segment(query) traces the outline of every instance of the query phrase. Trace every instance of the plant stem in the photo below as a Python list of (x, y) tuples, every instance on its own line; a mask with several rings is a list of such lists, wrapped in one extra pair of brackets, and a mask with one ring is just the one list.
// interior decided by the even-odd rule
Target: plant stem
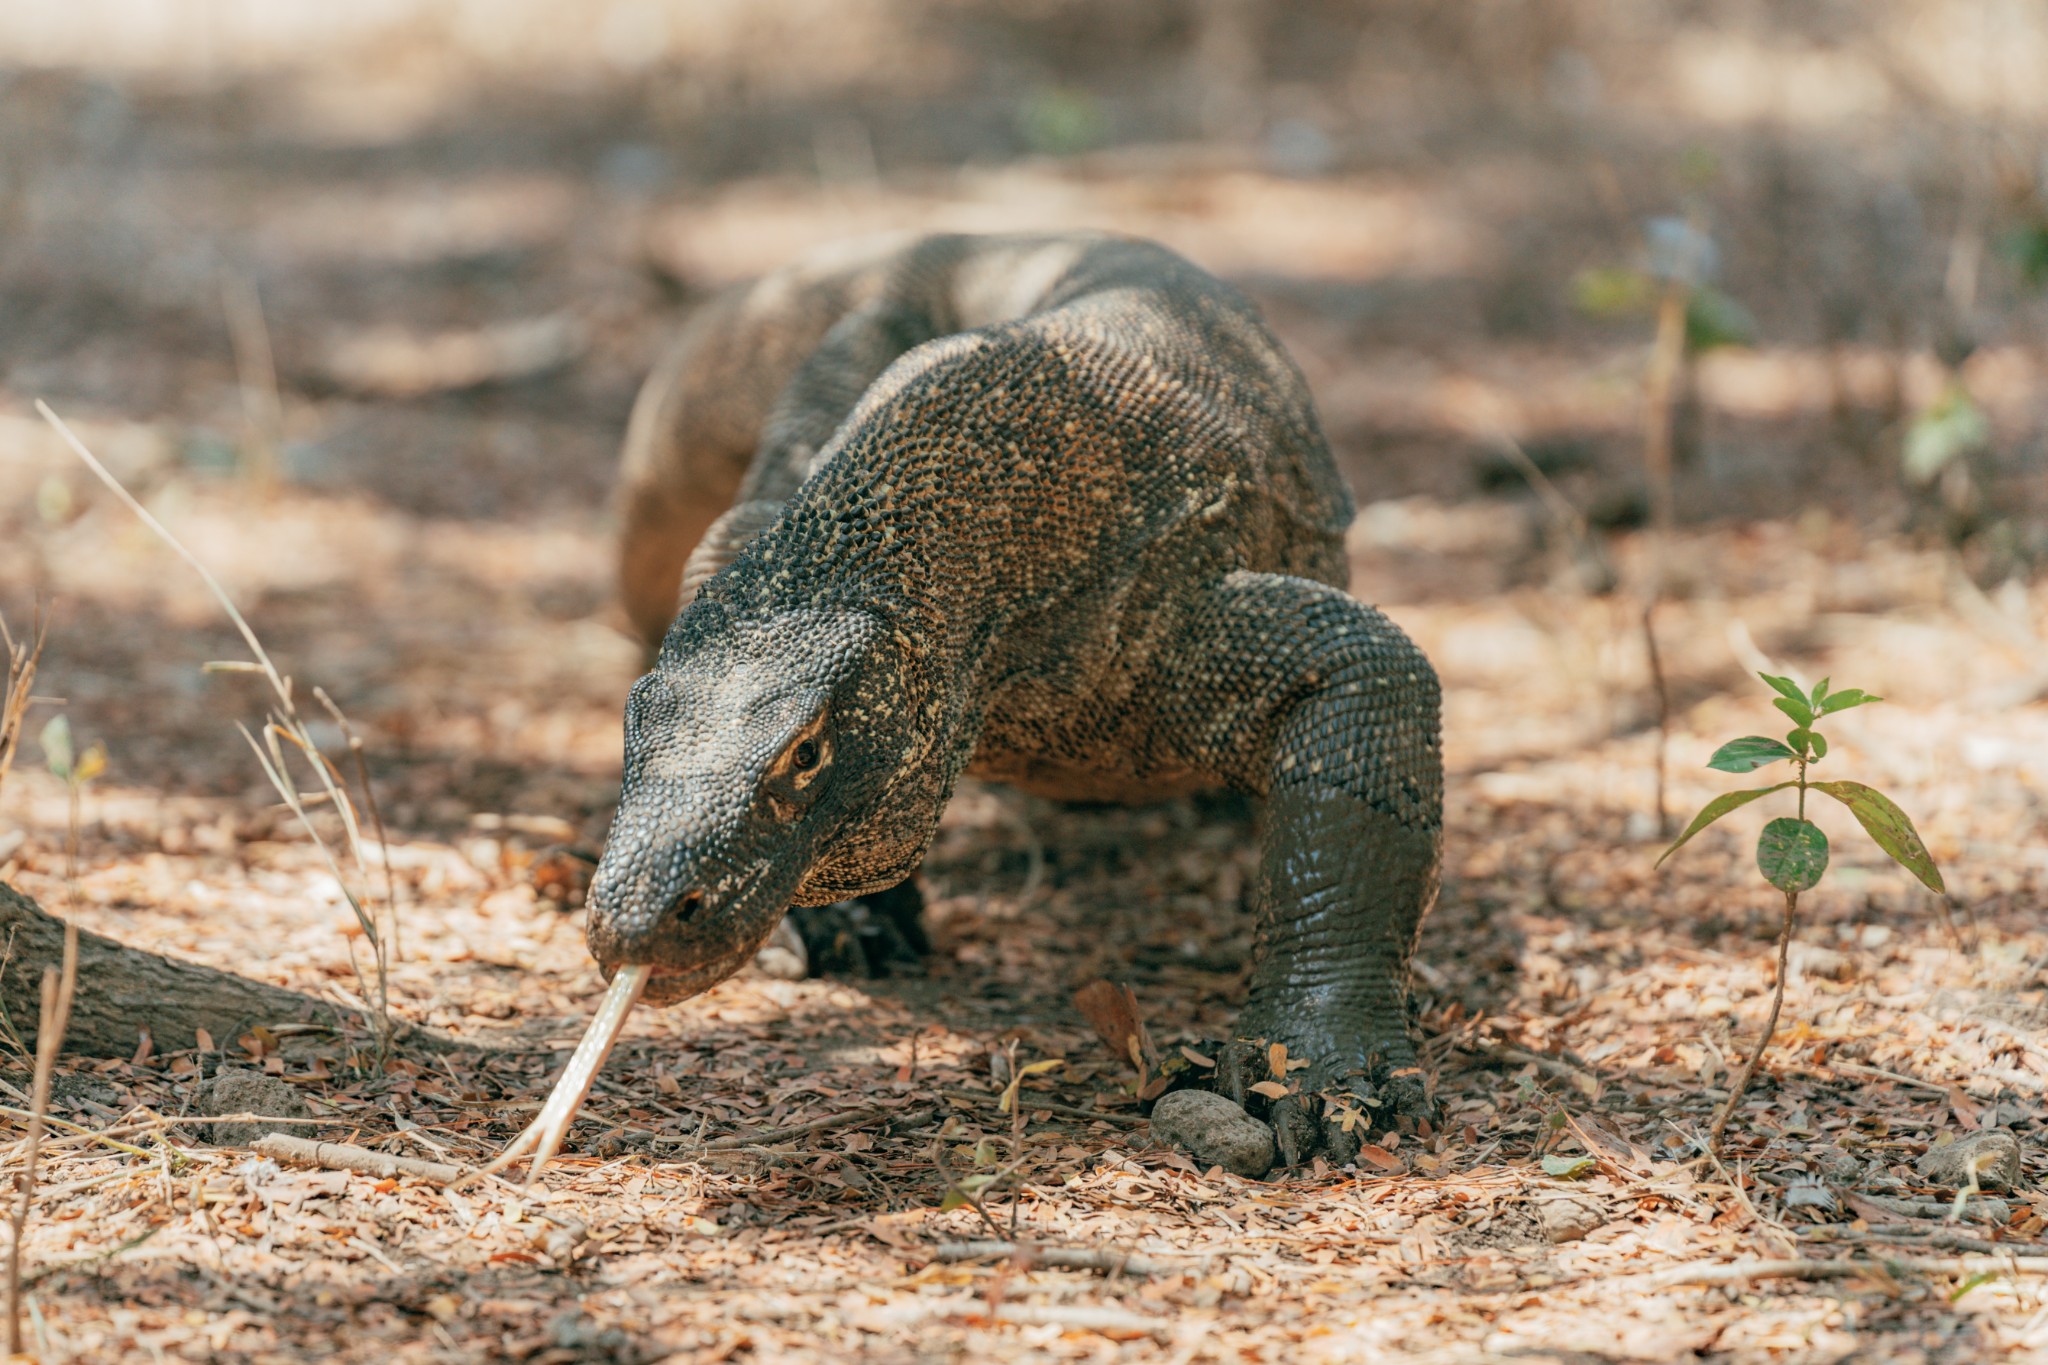
[(1653, 595), (1645, 603), (1642, 614), (1642, 627), (1657, 709), (1657, 741), (1654, 766), (1655, 816), (1659, 840), (1669, 841), (1672, 833), (1666, 798), (1666, 763), (1668, 751), (1669, 711), (1669, 696), (1658, 648), (1653, 619), (1658, 599)]
[(1777, 944), (1777, 972), (1769, 1014), (1760, 1036), (1726, 1102), (1712, 1125), (1709, 1138), (1709, 1150), (1718, 1157), (1724, 1129), (1743, 1098), (1774, 1034), (1781, 1010), (1788, 972), (1789, 944), (1795, 919), (1798, 892), (1786, 892), (1784, 913)]

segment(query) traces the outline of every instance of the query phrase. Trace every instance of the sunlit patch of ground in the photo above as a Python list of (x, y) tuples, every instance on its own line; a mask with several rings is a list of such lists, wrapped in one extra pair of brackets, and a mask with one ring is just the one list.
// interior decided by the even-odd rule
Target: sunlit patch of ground
[[(1807, 899), (1782, 1032), (1723, 1171), (1688, 1151), (1766, 1008), (1775, 906), (1746, 864), (1757, 816), (1708, 834), (1659, 875), (1651, 802), (1654, 738), (1637, 615), (1618, 601), (1550, 590), (1461, 591), (1499, 578), (1512, 536), (1472, 537), (1448, 509), (1415, 503), (1359, 546), (1358, 586), (1436, 585), (1393, 609), (1445, 674), (1452, 819), (1445, 894), (1425, 937), (1418, 991), (1446, 1127), (1346, 1171), (1248, 1183), (1146, 1146), (1142, 1126), (1033, 1113), (1031, 1099), (1131, 1115), (1126, 1070), (1088, 1035), (1066, 994), (1101, 975), (1131, 982), (1162, 1046), (1213, 1041), (1242, 993), (1253, 813), (1233, 802), (1082, 811), (970, 785), (955, 803), (924, 873), (938, 950), (924, 981), (780, 983), (749, 977), (633, 1024), (565, 1157), (538, 1191), (467, 1191), (259, 1166), (181, 1135), (175, 1168), (59, 1141), (26, 1244), (32, 1267), (149, 1241), (35, 1287), (48, 1340), (84, 1358), (147, 1349), (256, 1358), (297, 1354), (651, 1359), (663, 1352), (1099, 1354), (1108, 1339), (1153, 1344), (1168, 1358), (1477, 1358), (1530, 1349), (1551, 1358), (1994, 1353), (2018, 1346), (2039, 1306), (2032, 1280), (1992, 1278), (1949, 1307), (1955, 1277), (1657, 1290), (1658, 1272), (1731, 1258), (1839, 1254), (1844, 1215), (1785, 1207), (1784, 1181), (1852, 1161), (1871, 1190), (1910, 1173), (1915, 1152), (1980, 1124), (2036, 1131), (2048, 1062), (2037, 1033), (2048, 724), (2037, 705), (1993, 710), (1961, 700), (2027, 678), (2029, 665), (1948, 608), (1939, 561), (1844, 531), (1771, 526), (1687, 534), (1675, 558), (1733, 565), (1718, 596), (1667, 602), (1657, 622), (1677, 714), (1668, 742), (1675, 813), (1734, 784), (1700, 766), (1720, 737), (1773, 726), (1733, 641), (1807, 677), (1828, 673), (1891, 698), (1838, 724), (1834, 765), (1888, 787), (1915, 816), (1956, 891), (1951, 933), (1930, 898), (1823, 811), (1839, 853), (1829, 882)], [(361, 1040), (219, 1042), (220, 1054), (79, 1065), (60, 1089), (59, 1116), (103, 1128), (135, 1110), (178, 1114), (202, 1066), (264, 1065), (298, 1085), (342, 1136), (416, 1155), (479, 1159), (518, 1128), (598, 989), (578, 921), (534, 894), (530, 866), (550, 844), (599, 832), (615, 774), (616, 704), (636, 655), (594, 620), (554, 620), (548, 589), (597, 606), (604, 546), (595, 524), (535, 533), (545, 552), (492, 562), (503, 536), (287, 493), (266, 513), (317, 561), (233, 529), (249, 505), (235, 488), (195, 487), (181, 506), (296, 676), (360, 697), (403, 894), (397, 1009), (490, 1049), (364, 1068)], [(64, 794), (29, 756), (0, 806), (25, 831), (6, 878), (89, 928), (345, 1001), (358, 998), (352, 918), (312, 847), (263, 793), (229, 726), (258, 707), (244, 680), (194, 671), (235, 647), (191, 602), (173, 564), (102, 505), (52, 539), (59, 616), (43, 685), (114, 758), (85, 801), (80, 874), (66, 877)], [(937, 1243), (978, 1235), (973, 1211), (942, 1212), (935, 1135), (955, 1168), (1014, 1160), (1021, 1186), (987, 1201), (1000, 1224), (1045, 1242), (1137, 1252), (1165, 1268), (1146, 1278), (929, 1260)], [(870, 1107), (927, 1121), (899, 1135), (868, 1125), (686, 1160), (678, 1146)], [(1594, 1210), (1582, 1238), (1552, 1245), (1530, 1211), (1557, 1187), (1537, 1159), (1588, 1147), (1603, 1164), (1570, 1184)], [(1028, 1083), (1021, 1131), (995, 1109), (988, 1053), (1007, 1043), (1067, 1066)], [(2016, 1238), (2039, 1224), (2031, 1193), (2009, 1204)], [(1502, 1047), (1574, 1060), (1540, 1070)]]

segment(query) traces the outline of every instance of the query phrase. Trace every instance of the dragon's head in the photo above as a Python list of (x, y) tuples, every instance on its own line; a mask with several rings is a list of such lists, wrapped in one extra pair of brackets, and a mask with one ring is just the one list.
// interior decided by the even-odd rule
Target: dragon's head
[(676, 622), (653, 669), (633, 686), (626, 708), (622, 803), (590, 891), (588, 943), (608, 977), (622, 964), (651, 964), (647, 1001), (669, 1004), (707, 989), (748, 963), (791, 903), (817, 904), (892, 884), (912, 871), (931, 824), (884, 818), (914, 740), (919, 688), (915, 662), (879, 617), (854, 609), (794, 610), (751, 617), (702, 599)]

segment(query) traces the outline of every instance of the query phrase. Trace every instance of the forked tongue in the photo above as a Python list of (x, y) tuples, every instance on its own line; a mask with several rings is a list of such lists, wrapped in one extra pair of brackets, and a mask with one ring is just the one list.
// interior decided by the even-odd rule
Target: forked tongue
[(648, 964), (619, 967), (595, 1015), (535, 1120), (492, 1162), (477, 1172), (478, 1176), (496, 1174), (533, 1152), (526, 1182), (534, 1182), (545, 1164), (558, 1152), (581, 1105), (621, 1031), (626, 1017), (648, 984), (652, 969)]

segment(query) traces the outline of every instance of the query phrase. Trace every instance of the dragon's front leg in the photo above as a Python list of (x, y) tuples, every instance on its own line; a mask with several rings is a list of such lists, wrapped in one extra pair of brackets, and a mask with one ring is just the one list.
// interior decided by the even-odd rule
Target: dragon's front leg
[[(1216, 774), (1267, 797), (1261, 866), (1253, 889), (1259, 940), (1249, 998), (1218, 1067), (1215, 1086), (1272, 1123), (1283, 1160), (1296, 1163), (1319, 1151), (1347, 1161), (1370, 1131), (1411, 1127), (1432, 1111), (1408, 1020), (1408, 976), (1419, 928), (1437, 890), (1443, 820), (1438, 684), (1425, 657), (1384, 615), (1325, 585), (1279, 575), (1236, 573), (1220, 584), (1182, 638), (1184, 676), (1199, 680), (1179, 695), (1190, 722), (1188, 756), (1206, 755)], [(1288, 1086), (1287, 1097), (1273, 1100), (1252, 1088), (1268, 1079)], [(1272, 1074), (1275, 1042), (1286, 1046), (1286, 1077)]]

